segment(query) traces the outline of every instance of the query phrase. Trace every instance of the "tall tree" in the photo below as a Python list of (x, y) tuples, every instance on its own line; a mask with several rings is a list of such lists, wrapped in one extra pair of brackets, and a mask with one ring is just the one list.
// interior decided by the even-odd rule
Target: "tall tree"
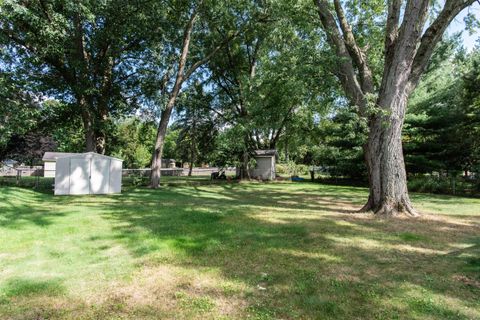
[[(221, 48), (238, 35), (248, 22), (245, 18), (245, 12), (249, 12), (248, 3), (243, 1), (216, 1), (201, 0), (192, 2), (172, 1), (171, 5), (172, 9), (169, 20), (179, 28), (173, 28), (172, 38), (177, 40), (172, 42), (170, 38), (164, 37), (167, 42), (159, 45), (161, 52), (170, 57), (161, 61), (163, 73), (159, 80), (160, 95), (164, 97), (164, 107), (161, 112), (155, 145), (152, 157), (151, 166), (150, 187), (155, 188), (159, 187), (161, 171), (161, 161), (167, 128), (178, 97), (185, 83), (193, 77), (199, 69), (205, 65)], [(181, 29), (182, 33), (179, 38), (176, 31)]]
[[(322, 108), (323, 100), (331, 90), (326, 89), (331, 76), (325, 76), (325, 72), (315, 66), (322, 63), (323, 56), (316, 49), (322, 39), (317, 31), (311, 28), (307, 30), (300, 28), (302, 14), (293, 9), (284, 1), (264, 3), (264, 8), (270, 14), (254, 28), (237, 37), (222, 49), (209, 63), (211, 74), (209, 79), (216, 96), (214, 107), (215, 111), (229, 128), (235, 132), (229, 153), (240, 167), (241, 178), (247, 178), (249, 159), (255, 149), (274, 149), (281, 144), (282, 138), (290, 134), (285, 130), (301, 118), (300, 114)], [(229, 135), (221, 135), (224, 140)], [(221, 146), (228, 146), (223, 142)]]
[(111, 145), (111, 154), (124, 160), (124, 167), (127, 168), (135, 169), (148, 167), (151, 156), (151, 151), (153, 147), (153, 142), (156, 131), (156, 124), (155, 122), (138, 115), (120, 120), (113, 129), (114, 133)]
[(437, 47), (429, 65), (420, 82), (410, 99), (403, 132), (403, 139), (406, 167), (408, 173), (430, 173), (434, 171), (449, 173), (457, 173), (463, 170), (465, 161), (469, 154), (469, 139), (457, 139), (461, 134), (459, 129), (463, 126), (466, 115), (465, 108), (462, 102), (462, 69), (465, 63), (465, 57), (460, 46), (459, 38), (444, 39)]
[(18, 77), (28, 80), (30, 91), (41, 92), (71, 104), (75, 104), (77, 113), (82, 119), (86, 150), (104, 153), (106, 146), (106, 128), (110, 115), (136, 104), (132, 96), (137, 95), (135, 81), (141, 78), (132, 76), (145, 48), (146, 40), (156, 33), (150, 31), (149, 19), (157, 6), (155, 1), (145, 1), (141, 2), (128, 0), (110, 1), (37, 0), (31, 1), (21, 1), (7, 0), (0, 3), (0, 43), (5, 45), (0, 62)]
[(3, 159), (2, 154), (4, 154), (7, 146), (12, 136), (17, 135), (22, 135), (36, 126), (41, 113), (41, 105), (36, 100), (38, 98), (23, 90), (22, 89), (22, 84), (16, 83), (8, 73), (4, 72), (3, 68), (0, 65), (0, 152), (0, 158)]
[[(401, 136), (408, 98), (417, 85), (427, 65), (435, 47), (450, 23), (463, 9), (472, 4), (476, 0), (445, 0), (442, 8), (437, 8), (434, 1), (426, 0), (387, 0), (387, 9), (382, 9), (384, 1), (373, 1), (358, 9), (352, 1), (330, 0), (314, 0), (322, 27), (326, 34), (328, 43), (339, 59), (335, 72), (349, 100), (359, 108), (359, 114), (368, 119), (369, 127), (368, 142), (364, 145), (364, 150), (369, 179), (370, 191), (369, 198), (362, 210), (372, 210), (378, 215), (394, 216), (402, 213), (411, 216), (417, 216), (408, 194)], [(383, 17), (385, 25), (383, 32), (384, 52), (381, 56), (382, 71), (377, 75), (371, 64), (378, 62), (371, 56), (378, 57), (378, 51), (365, 40), (365, 33), (379, 32), (375, 25)], [(434, 16), (431, 23), (427, 26), (428, 16)], [(383, 11), (387, 12), (386, 16), (376, 14)], [(355, 25), (350, 24), (355, 20)]]
[(472, 53), (467, 62), (467, 69), (462, 78), (463, 91), (462, 100), (462, 104), (464, 107), (464, 120), (459, 127), (459, 132), (466, 145), (468, 156), (465, 157), (464, 171), (469, 171), (480, 172), (480, 142), (478, 138), (480, 135), (480, 47), (477, 47), (475, 51)]

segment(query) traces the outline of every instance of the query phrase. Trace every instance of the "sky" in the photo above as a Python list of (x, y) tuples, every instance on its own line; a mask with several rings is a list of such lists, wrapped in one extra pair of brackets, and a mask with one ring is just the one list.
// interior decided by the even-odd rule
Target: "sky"
[(474, 34), (470, 35), (469, 31), (465, 30), (464, 18), (469, 12), (475, 14), (480, 21), (480, 5), (477, 1), (471, 6), (463, 10), (456, 18), (451, 24), (447, 30), (447, 34), (452, 34), (463, 30), (463, 40), (465, 48), (470, 52), (475, 46), (479, 44), (478, 40), (480, 37), (480, 30), (476, 30)]

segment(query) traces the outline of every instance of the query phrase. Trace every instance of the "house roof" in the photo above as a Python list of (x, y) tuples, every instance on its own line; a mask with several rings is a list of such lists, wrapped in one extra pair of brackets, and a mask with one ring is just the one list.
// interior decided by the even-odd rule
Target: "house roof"
[(55, 161), (59, 158), (76, 155), (81, 154), (79, 153), (73, 153), (55, 152), (45, 152), (43, 157), (42, 160), (45, 161)]
[(273, 149), (269, 150), (255, 150), (254, 152), (256, 156), (261, 156), (265, 157), (272, 156), (278, 156), (277, 150)]
[(121, 161), (123, 161), (124, 160), (113, 157), (100, 154), (94, 152), (78, 153), (72, 153), (52, 152), (45, 152), (45, 153), (42, 159), (44, 161), (55, 161), (59, 158), (64, 158), (77, 156), (81, 155), (88, 156), (96, 156), (109, 158), (114, 159)]

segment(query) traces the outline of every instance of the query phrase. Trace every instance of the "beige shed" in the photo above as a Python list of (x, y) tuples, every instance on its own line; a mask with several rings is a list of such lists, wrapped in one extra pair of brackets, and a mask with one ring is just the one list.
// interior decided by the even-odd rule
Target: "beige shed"
[(278, 154), (276, 150), (255, 150), (254, 157), (256, 161), (256, 166), (252, 171), (251, 169), (250, 175), (254, 178), (265, 180), (274, 180), (276, 177), (276, 158)]
[(42, 160), (44, 164), (44, 177), (55, 177), (56, 165), (57, 159), (60, 158), (73, 155), (77, 155), (78, 153), (53, 152), (52, 152), (45, 152), (43, 157)]

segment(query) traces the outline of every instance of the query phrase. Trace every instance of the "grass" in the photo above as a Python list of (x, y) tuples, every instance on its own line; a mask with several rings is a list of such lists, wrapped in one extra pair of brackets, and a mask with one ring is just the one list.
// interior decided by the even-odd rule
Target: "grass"
[(130, 188), (120, 195), (98, 196), (54, 197), (50, 193), (12, 187), (0, 187), (0, 319), (155, 319), (164, 318), (187, 319), (480, 319), (480, 199), (413, 194), (414, 204), (424, 214), (423, 218), (386, 220), (351, 212), (361, 206), (367, 194), (365, 189), (304, 183), (236, 184), (222, 183), (211, 185), (187, 185), (165, 186), (158, 190)]

